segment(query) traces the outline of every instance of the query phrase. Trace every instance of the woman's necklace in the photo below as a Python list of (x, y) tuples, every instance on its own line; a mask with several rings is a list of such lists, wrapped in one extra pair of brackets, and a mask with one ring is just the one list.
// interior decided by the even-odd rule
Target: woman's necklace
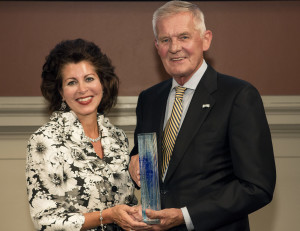
[(101, 138), (101, 133), (99, 128), (99, 136), (98, 137), (94, 139), (89, 137), (85, 135), (85, 136), (87, 139), (88, 140), (93, 143), (98, 142)]

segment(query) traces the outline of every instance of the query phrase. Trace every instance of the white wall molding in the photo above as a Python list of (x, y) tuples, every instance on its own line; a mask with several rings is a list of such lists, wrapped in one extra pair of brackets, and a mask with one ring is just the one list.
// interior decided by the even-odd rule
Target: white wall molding
[[(298, 150), (300, 150), (300, 96), (262, 96), (272, 136), (276, 157), (300, 157)], [(18, 140), (28, 140), (29, 136), (38, 128), (49, 120), (49, 116), (46, 111), (46, 104), (42, 97), (0, 97), (0, 143), (6, 142), (10, 142)], [(133, 144), (132, 140), (136, 122), (136, 117), (135, 112), (138, 96), (122, 96), (118, 98), (117, 105), (112, 109), (108, 116), (113, 124), (123, 129), (129, 137), (131, 146)], [(286, 149), (290, 149), (290, 151), (286, 153)], [(21, 158), (18, 154), (15, 158)], [(4, 158), (2, 154), (0, 158)]]
[(273, 135), (280, 133), (300, 133), (300, 96), (262, 96), (268, 120)]
[[(46, 110), (46, 103), (42, 97), (0, 97), (0, 137), (21, 134), (27, 135), (32, 133), (36, 129), (45, 123), (49, 120), (49, 115)], [(117, 104), (111, 111), (108, 116), (113, 124), (118, 126), (129, 132), (133, 130), (135, 126), (136, 122), (135, 113), (135, 109), (137, 101), (137, 97), (125, 96), (123, 97), (119, 97)]]
[[(0, 135), (9, 135), (11, 134), (32, 132), (32, 129), (39, 127), (48, 121), (49, 117), (46, 111), (46, 105), (42, 97), (0, 97)], [(300, 96), (262, 96), (268, 120), (272, 133), (300, 133)], [(132, 132), (134, 129), (136, 121), (135, 115), (135, 111), (137, 100), (137, 96), (120, 96), (116, 107), (112, 109), (108, 116), (113, 124), (121, 127), (128, 132)]]

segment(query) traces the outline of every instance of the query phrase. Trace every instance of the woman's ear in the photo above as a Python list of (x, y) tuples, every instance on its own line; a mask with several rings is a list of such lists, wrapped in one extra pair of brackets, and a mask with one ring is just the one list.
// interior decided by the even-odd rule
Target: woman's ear
[(64, 100), (64, 98), (62, 89), (60, 90), (59, 91), (59, 92), (61, 96), (63, 102)]

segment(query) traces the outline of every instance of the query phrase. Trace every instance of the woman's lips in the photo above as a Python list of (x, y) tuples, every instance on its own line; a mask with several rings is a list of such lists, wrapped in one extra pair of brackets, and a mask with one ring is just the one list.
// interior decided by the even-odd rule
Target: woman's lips
[(79, 98), (76, 100), (77, 102), (83, 105), (89, 104), (92, 100), (93, 97), (92, 96), (88, 96), (90, 97)]

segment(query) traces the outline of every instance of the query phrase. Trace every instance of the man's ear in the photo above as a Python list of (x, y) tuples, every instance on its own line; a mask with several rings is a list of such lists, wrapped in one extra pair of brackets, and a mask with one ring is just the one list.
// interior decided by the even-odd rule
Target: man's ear
[(156, 38), (154, 41), (154, 43), (157, 50), (158, 48), (158, 42)]
[(208, 30), (206, 30), (203, 36), (203, 51), (207, 51), (210, 47), (212, 40), (213, 34), (212, 36), (212, 31)]

